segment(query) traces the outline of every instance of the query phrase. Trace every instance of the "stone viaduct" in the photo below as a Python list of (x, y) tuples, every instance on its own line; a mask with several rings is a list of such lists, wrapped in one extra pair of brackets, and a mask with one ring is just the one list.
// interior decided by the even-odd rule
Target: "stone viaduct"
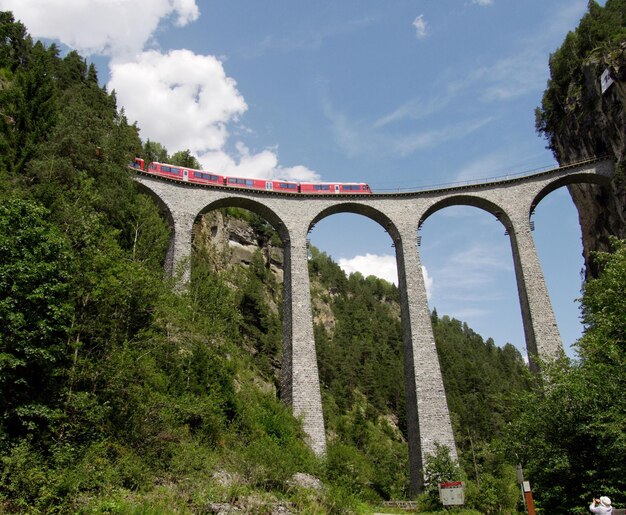
[(172, 181), (137, 171), (136, 179), (142, 189), (153, 197), (165, 212), (173, 229), (173, 235), (167, 259), (169, 271), (188, 260), (192, 247), (192, 232), (194, 224), (203, 213), (223, 207), (241, 207), (260, 214), (278, 231), (284, 246), (283, 360), (281, 386), (282, 399), (292, 406), (293, 413), (301, 419), (311, 447), (318, 454), (325, 453), (326, 443), (313, 328), (308, 267), (307, 234), (318, 221), (335, 213), (350, 212), (366, 216), (380, 224), (390, 235), (396, 251), (404, 345), (404, 358), (411, 493), (416, 494), (423, 489), (422, 463), (426, 455), (434, 452), (436, 441), (448, 447), (453, 458), (457, 457), (421, 269), (417, 235), (420, 226), (430, 215), (445, 207), (456, 205), (474, 206), (493, 214), (503, 225), (510, 238), (530, 368), (537, 371), (537, 359), (550, 360), (562, 354), (563, 348), (532, 236), (530, 218), (536, 205), (549, 193), (564, 185), (581, 182), (607, 184), (613, 175), (613, 163), (608, 161), (594, 160), (529, 175), (485, 183), (422, 191), (365, 195), (307, 195), (218, 187), (208, 187)]

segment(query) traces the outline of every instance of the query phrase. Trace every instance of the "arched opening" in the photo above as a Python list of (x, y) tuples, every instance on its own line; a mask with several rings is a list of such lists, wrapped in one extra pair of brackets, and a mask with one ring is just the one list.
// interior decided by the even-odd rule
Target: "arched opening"
[(163, 265), (164, 265), (164, 273), (166, 277), (171, 275), (173, 273), (174, 263), (175, 233), (175, 227), (174, 218), (169, 207), (167, 205), (158, 194), (145, 184), (141, 182), (135, 182), (138, 191), (143, 194), (149, 197), (157, 206), (160, 214), (166, 222), (170, 230), (170, 239), (169, 244)]
[(583, 328), (580, 318), (580, 307), (577, 300), (580, 296), (585, 274), (585, 263), (581, 227), (581, 223), (585, 223), (586, 212), (579, 213), (566, 186), (572, 184), (590, 183), (602, 186), (609, 184), (609, 179), (605, 176), (586, 174), (578, 174), (565, 177), (551, 183), (542, 190), (533, 201), (533, 211), (530, 216), (533, 236), (565, 351), (568, 356), (576, 358), (576, 352), (572, 345), (581, 337)]
[(511, 343), (525, 356), (526, 347), (509, 236), (510, 221), (502, 208), (483, 199), (469, 196), (452, 196), (435, 204), (423, 215), (418, 233), (422, 263), (429, 292), (429, 305), (440, 315), (446, 315), (464, 322), (483, 337), (492, 339), (495, 345), (500, 346)]
[(315, 339), (327, 441), (327, 457), (329, 470), (342, 481), (350, 481), (356, 488), (368, 490), (384, 499), (404, 499), (408, 496), (409, 478), (402, 325), (400, 318), (400, 298), (397, 286), (397, 265), (392, 236), (395, 230), (389, 219), (378, 211), (365, 205), (347, 203), (336, 205), (320, 213), (313, 221), (310, 233), (309, 270)]
[(221, 199), (206, 206), (197, 216), (193, 227), (190, 279), (190, 288), (201, 293), (206, 289), (215, 288), (211, 298), (212, 307), (206, 310), (215, 309), (229, 320), (229, 326), (223, 329), (234, 334), (242, 346), (253, 358), (255, 365), (265, 382), (263, 388), (271, 389), (280, 396), (281, 362), (283, 347), (283, 314), (284, 244), (289, 238), (287, 230), (281, 220), (272, 210), (251, 199), (232, 197)]
[(485, 474), (497, 474), (484, 453), (491, 442), (504, 432), (510, 418), (501, 400), (529, 387), (526, 370), (526, 342), (511, 243), (508, 233), (511, 225), (506, 213), (497, 205), (476, 197), (460, 195), (450, 197), (433, 205), (423, 216), (418, 233), (421, 261), (425, 269), (432, 323), (459, 459), (470, 479), (480, 482)]

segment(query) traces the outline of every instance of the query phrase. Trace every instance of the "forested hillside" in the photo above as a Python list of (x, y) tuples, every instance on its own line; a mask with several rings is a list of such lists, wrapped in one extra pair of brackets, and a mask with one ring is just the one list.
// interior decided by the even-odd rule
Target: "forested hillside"
[[(356, 272), (348, 277), (329, 256), (312, 246), (309, 263), (317, 352), (329, 449), (328, 454), (331, 476), (351, 491), (374, 502), (378, 498), (406, 498), (408, 482), (405, 409), (399, 294), (395, 286), (372, 276), (366, 278)], [(432, 319), (458, 448), (468, 480), (489, 485), (482, 493), (475, 492), (472, 502), (479, 506), (490, 496), (492, 505), (515, 507), (517, 502), (515, 477), (510, 459), (500, 444), (506, 426), (511, 420), (511, 399), (514, 394), (529, 390), (532, 381), (520, 353), (510, 344), (498, 349), (490, 339), (486, 341), (462, 322), (434, 313)], [(280, 308), (281, 302), (282, 252), (277, 245), (277, 234), (257, 215), (238, 209), (229, 209), (204, 215), (194, 241), (202, 242), (196, 258), (206, 257), (212, 268), (226, 283), (239, 285), (235, 294), (242, 319), (240, 332), (243, 342), (262, 371), (267, 389), (279, 389), (281, 328)]]

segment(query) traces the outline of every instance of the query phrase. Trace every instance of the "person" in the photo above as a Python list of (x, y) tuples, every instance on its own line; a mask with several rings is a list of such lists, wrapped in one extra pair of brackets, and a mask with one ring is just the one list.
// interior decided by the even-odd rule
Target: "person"
[(602, 496), (599, 499), (595, 498), (589, 507), (589, 509), (592, 513), (603, 514), (612, 514), (612, 509), (610, 497)]

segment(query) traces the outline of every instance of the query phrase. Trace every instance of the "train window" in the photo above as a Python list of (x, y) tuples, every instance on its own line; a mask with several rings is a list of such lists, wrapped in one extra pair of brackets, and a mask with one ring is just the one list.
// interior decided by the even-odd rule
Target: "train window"
[(315, 185), (314, 186), (314, 190), (329, 190), (330, 188), (331, 187), (327, 184), (317, 184)]
[(211, 181), (216, 181), (220, 178), (218, 176), (206, 173), (195, 171), (194, 173), (194, 177)]
[(285, 189), (296, 189), (297, 185), (296, 184), (286, 183), (280, 183), (279, 186), (280, 188)]
[(238, 184), (248, 186), (254, 186), (254, 181), (250, 179), (236, 178), (228, 178), (228, 183), (233, 184)]

